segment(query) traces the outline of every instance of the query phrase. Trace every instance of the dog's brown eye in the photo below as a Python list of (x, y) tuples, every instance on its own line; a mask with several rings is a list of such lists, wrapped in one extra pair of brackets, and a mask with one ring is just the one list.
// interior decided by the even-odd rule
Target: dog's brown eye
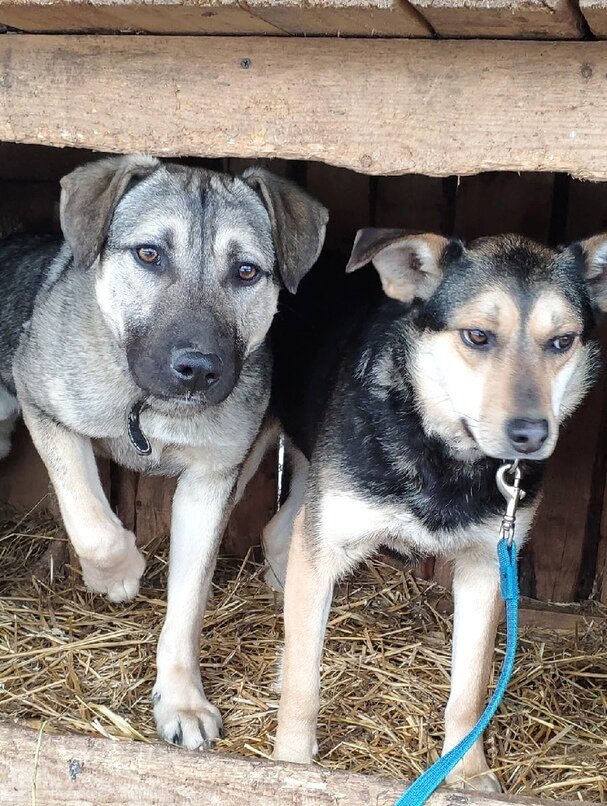
[(575, 334), (564, 334), (552, 340), (550, 344), (551, 349), (558, 353), (562, 353), (568, 351), (572, 346), (575, 340)]
[(154, 247), (145, 245), (143, 246), (137, 247), (136, 252), (138, 259), (143, 263), (149, 265), (158, 265), (160, 261), (160, 252)]
[(460, 331), (460, 335), (465, 344), (474, 348), (480, 348), (487, 347), (490, 343), (490, 334), (480, 329), (464, 329)]
[(258, 277), (259, 273), (259, 269), (253, 264), (244, 263), (239, 265), (238, 269), (238, 273), (239, 279), (246, 282), (250, 282), (254, 280)]

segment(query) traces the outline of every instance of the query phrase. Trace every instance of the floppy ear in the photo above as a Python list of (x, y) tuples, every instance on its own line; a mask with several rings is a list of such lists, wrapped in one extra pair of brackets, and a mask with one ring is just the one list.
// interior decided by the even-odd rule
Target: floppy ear
[(120, 157), (112, 157), (94, 162), (80, 167), (61, 179), (60, 217), (63, 234), (72, 251), (76, 267), (86, 269), (91, 266), (99, 254), (105, 240), (115, 208), (131, 181), (148, 175), (158, 168), (161, 163), (158, 159), (142, 155)]
[(352, 272), (371, 262), (379, 273), (383, 289), (387, 296), (405, 302), (409, 302), (416, 298), (428, 299), (439, 284), (442, 277), (441, 258), (450, 241), (445, 237), (430, 233), (417, 233), (400, 229), (365, 228), (358, 231), (345, 272)]
[(575, 245), (581, 249), (584, 261), (584, 275), (591, 297), (598, 308), (603, 311), (607, 311), (607, 234), (600, 234), (579, 242)]
[(316, 262), (324, 242), (328, 213), (325, 207), (292, 182), (281, 178), (263, 169), (251, 168), (244, 172), (242, 179), (259, 194), (268, 212), (271, 222), (273, 239), (281, 278), (288, 291), (295, 293), (302, 278)]

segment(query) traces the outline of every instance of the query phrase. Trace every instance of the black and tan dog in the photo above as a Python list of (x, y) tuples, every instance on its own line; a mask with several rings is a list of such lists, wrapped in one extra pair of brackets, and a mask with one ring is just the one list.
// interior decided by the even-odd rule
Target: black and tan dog
[[(605, 307), (606, 238), (598, 237), (558, 252), (516, 236), (483, 238), (468, 244), (431, 234), (411, 234), (404, 231), (367, 229), (359, 232), (347, 270), (351, 272), (373, 261), (385, 293), (375, 298), (366, 294), (362, 305), (342, 318), (317, 344), (278, 364), (276, 398), (294, 456), (292, 498), (266, 530), (272, 574), (282, 577), (280, 546), (293, 526), (285, 593), (286, 644), (275, 759), (308, 763), (314, 754), (322, 644), (334, 582), (383, 544), (405, 555), (435, 554), (454, 562), (455, 617), (451, 692), (446, 713), (445, 751), (453, 747), (476, 722), (485, 698), (500, 605), (496, 546), (504, 503), (495, 485), (495, 474), (503, 459), (523, 459), (525, 499), (518, 516), (517, 541), (523, 543), (537, 505), (542, 462), (554, 451), (561, 423), (578, 405), (596, 374), (597, 347), (589, 338), (597, 309)], [(449, 783), (476, 790), (499, 791), (499, 783), (487, 764), (479, 741), (450, 777)]]

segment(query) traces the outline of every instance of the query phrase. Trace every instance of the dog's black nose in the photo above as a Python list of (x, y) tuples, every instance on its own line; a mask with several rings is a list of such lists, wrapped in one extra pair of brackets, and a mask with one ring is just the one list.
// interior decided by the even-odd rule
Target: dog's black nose
[(217, 354), (204, 354), (196, 350), (185, 348), (173, 350), (171, 361), (171, 367), (174, 374), (189, 391), (206, 391), (219, 381), (222, 373), (222, 360)]
[(506, 426), (506, 432), (514, 449), (519, 453), (527, 454), (537, 452), (547, 439), (549, 431), (548, 421), (543, 419), (513, 418), (509, 420)]

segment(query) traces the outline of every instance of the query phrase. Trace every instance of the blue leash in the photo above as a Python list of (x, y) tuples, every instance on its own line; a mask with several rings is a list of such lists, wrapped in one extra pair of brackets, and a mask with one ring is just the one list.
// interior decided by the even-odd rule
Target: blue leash
[[(520, 489), (521, 472), (516, 463), (501, 466), (497, 474), (497, 485), (508, 502), (506, 512), (503, 517), (497, 549), (499, 565), (501, 598), (505, 601), (507, 637), (505, 655), (500, 675), (495, 689), (484, 711), (471, 731), (454, 747), (438, 760), (409, 787), (398, 800), (394, 806), (421, 806), (437, 788), (482, 735), (496, 712), (503, 698), (513, 671), (517, 646), (519, 589), (517, 566), (517, 551), (514, 539), (514, 529), (516, 510), (520, 499), (524, 494)], [(504, 478), (505, 472), (514, 472), (514, 485), (508, 485)]]

